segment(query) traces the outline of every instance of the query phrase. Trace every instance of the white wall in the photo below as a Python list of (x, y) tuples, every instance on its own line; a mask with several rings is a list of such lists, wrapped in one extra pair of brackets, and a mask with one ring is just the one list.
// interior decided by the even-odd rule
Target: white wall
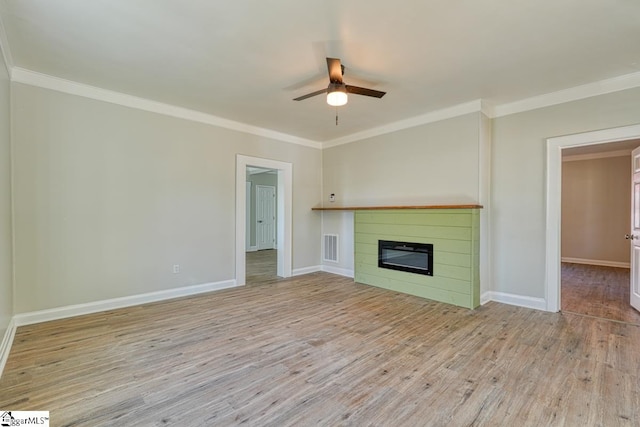
[(636, 88), (493, 119), (491, 226), (492, 232), (492, 269), (495, 291), (535, 298), (544, 298), (545, 290), (545, 172), (546, 138), (640, 123), (640, 89)]
[(631, 155), (567, 161), (562, 162), (561, 255), (563, 260), (604, 265), (630, 265), (630, 244), (623, 236), (630, 231), (631, 193)]
[(479, 124), (480, 112), (466, 115), (395, 132), (323, 150), (323, 202), (327, 207), (329, 194), (336, 193), (336, 205), (450, 204), (478, 203)]
[(323, 270), (351, 277), (354, 277), (354, 213), (351, 211), (325, 211), (317, 214), (322, 216), (322, 234), (338, 234), (338, 262), (330, 261), (323, 261)]
[[(293, 269), (318, 265), (320, 257), (320, 217), (310, 209), (320, 201), (321, 154), (319, 150), (48, 90), (13, 83), (15, 245), (15, 311), (19, 313), (134, 295), (192, 285), (234, 279), (235, 215), (235, 159), (237, 153), (293, 163)], [(172, 264), (181, 264), (181, 274), (172, 274)]]
[(0, 52), (0, 343), (5, 335), (13, 314), (12, 247), (12, 234), (11, 183), (11, 143), (10, 101), (11, 97), (8, 73), (2, 54)]

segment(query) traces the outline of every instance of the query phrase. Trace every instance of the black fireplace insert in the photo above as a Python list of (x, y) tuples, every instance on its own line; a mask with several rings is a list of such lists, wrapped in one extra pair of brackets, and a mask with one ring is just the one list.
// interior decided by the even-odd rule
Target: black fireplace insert
[(433, 244), (379, 240), (378, 249), (378, 267), (409, 272), (426, 275), (433, 276)]

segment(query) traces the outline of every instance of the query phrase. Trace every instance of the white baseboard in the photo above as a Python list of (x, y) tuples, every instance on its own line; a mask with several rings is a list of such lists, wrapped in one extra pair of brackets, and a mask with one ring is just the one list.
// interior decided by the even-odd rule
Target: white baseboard
[(483, 293), (482, 293), (480, 297), (480, 304), (483, 305), (487, 303), (488, 302), (492, 301), (492, 291), (488, 291)]
[(17, 327), (13, 318), (12, 318), (9, 323), (1, 343), (0, 344), (0, 377), (1, 377), (11, 349)]
[(297, 276), (317, 272), (321, 271), (339, 275), (352, 278), (354, 277), (354, 272), (352, 270), (324, 265), (318, 265), (296, 269), (292, 270), (292, 276)]
[(292, 270), (292, 276), (298, 276), (306, 274), (308, 274), (316, 272), (321, 271), (321, 266), (316, 265), (318, 266), (313, 266), (300, 268)]
[(338, 267), (335, 267), (327, 265), (322, 265), (321, 268), (322, 271), (347, 277), (352, 278), (354, 278), (354, 271), (350, 269), (346, 269)]
[(16, 327), (31, 324), (61, 319), (115, 309), (182, 297), (234, 287), (236, 286), (236, 281), (233, 279), (224, 281), (195, 285), (143, 294), (136, 295), (61, 307), (50, 309), (24, 313), (16, 314), (13, 319)]
[(630, 268), (630, 262), (620, 262), (604, 260), (598, 260), (577, 258), (565, 257), (561, 257), (561, 262), (591, 265), (604, 266), (622, 268)]
[(546, 311), (546, 302), (544, 298), (538, 298), (507, 293), (491, 291), (481, 294), (481, 304), (491, 301), (538, 310)]
[(246, 252), (254, 252), (258, 251), (257, 246), (250, 246), (247, 250), (246, 248)]

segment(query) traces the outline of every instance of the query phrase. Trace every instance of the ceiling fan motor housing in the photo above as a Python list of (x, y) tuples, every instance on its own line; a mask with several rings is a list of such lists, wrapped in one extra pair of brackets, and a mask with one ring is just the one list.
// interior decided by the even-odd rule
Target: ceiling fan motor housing
[(347, 93), (346, 86), (344, 83), (332, 83), (334, 82), (330, 83), (328, 87), (327, 92), (331, 93), (332, 92), (342, 92)]

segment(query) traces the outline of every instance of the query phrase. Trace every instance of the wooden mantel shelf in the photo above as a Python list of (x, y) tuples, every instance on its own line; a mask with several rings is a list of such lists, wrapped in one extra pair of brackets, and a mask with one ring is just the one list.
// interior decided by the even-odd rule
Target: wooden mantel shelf
[(345, 211), (368, 210), (392, 210), (415, 209), (483, 209), (482, 205), (469, 204), (467, 205), (427, 205), (405, 206), (370, 206), (348, 207), (313, 207), (312, 210), (325, 211)]

